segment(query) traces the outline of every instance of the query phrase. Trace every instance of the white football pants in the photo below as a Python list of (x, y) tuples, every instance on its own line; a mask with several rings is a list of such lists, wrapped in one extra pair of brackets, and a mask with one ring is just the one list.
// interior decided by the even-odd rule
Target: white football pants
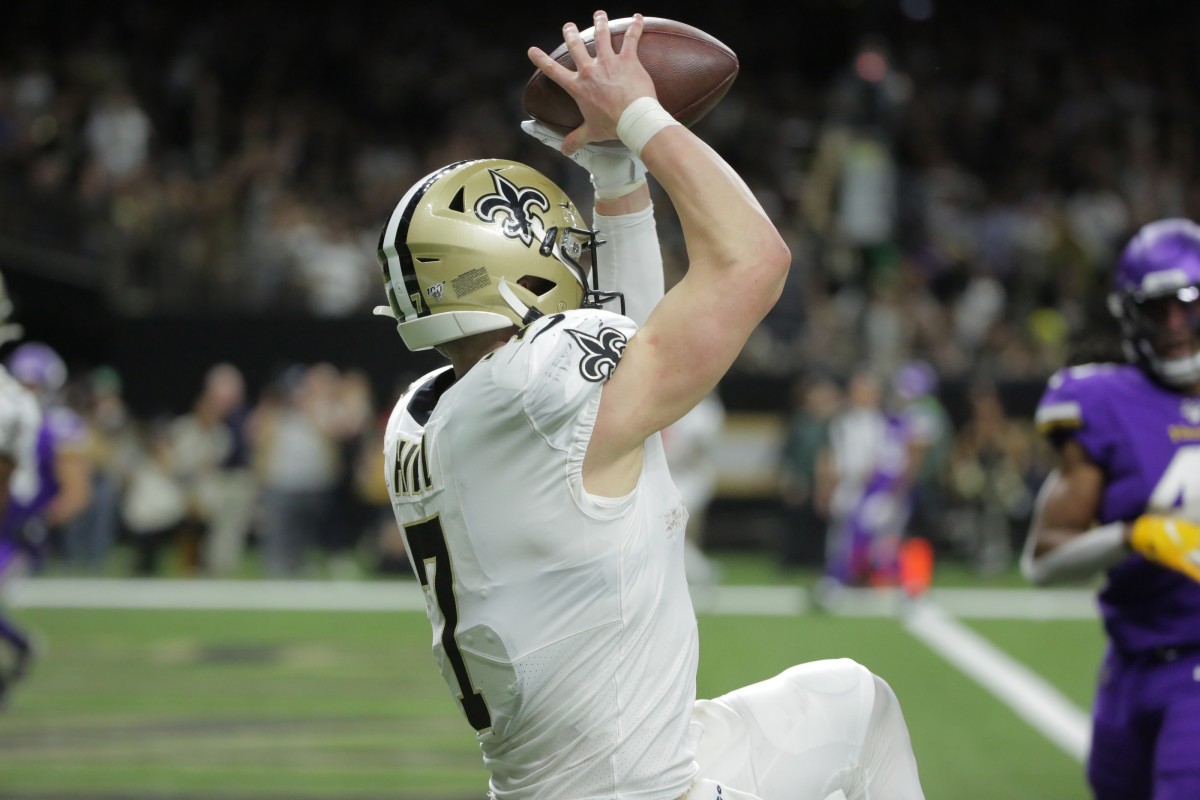
[(767, 680), (734, 691), (713, 700), (696, 701), (691, 728), (701, 775), (684, 800), (923, 800), (916, 762), (899, 702), (886, 682), (849, 658), (803, 663)]

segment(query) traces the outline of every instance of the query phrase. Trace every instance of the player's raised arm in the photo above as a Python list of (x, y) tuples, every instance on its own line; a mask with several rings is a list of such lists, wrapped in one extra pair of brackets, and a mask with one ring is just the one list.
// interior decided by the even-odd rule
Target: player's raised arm
[(1020, 564), (1023, 573), (1028, 580), (1039, 585), (1087, 579), (1110, 567), (1127, 555), (1125, 526), (1121, 523), (1094, 526), (1102, 498), (1104, 474), (1088, 457), (1083, 448), (1076, 441), (1067, 441), (1062, 446), (1058, 465), (1046, 479), (1039, 493)]
[(536, 48), (530, 50), (531, 60), (575, 99), (586, 121), (565, 138), (564, 153), (590, 142), (619, 138), (640, 158), (670, 196), (683, 228), (689, 260), (688, 272), (654, 309), (644, 327), (631, 341), (605, 390), (585, 464), (585, 476), (590, 491), (627, 491), (640, 468), (640, 448), (646, 437), (679, 419), (716, 385), (780, 294), (790, 262), (790, 254), (778, 232), (741, 178), (714, 150), (677, 122), (657, 103), (653, 82), (636, 56), (643, 25), (640, 15), (626, 31), (620, 54), (612, 50), (606, 15), (598, 11), (595, 17), (596, 57), (589, 55), (574, 23), (564, 27), (564, 40), (579, 70), (569, 70)]

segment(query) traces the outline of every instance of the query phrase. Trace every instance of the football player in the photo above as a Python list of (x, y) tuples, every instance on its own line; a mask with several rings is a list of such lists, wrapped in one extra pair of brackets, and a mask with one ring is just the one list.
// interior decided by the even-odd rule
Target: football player
[[(501, 159), (460, 162), (435, 171), (406, 192), (383, 229), (379, 250), (390, 310), (409, 349), (437, 348), (451, 363), (417, 381), (396, 406), (386, 432), (384, 475), (415, 573), (425, 590), (436, 662), (479, 741), (493, 798), (835, 798), (921, 798), (904, 718), (888, 685), (848, 659), (807, 664), (713, 701), (696, 701), (697, 628), (684, 572), (685, 511), (668, 473), (659, 431), (677, 420), (713, 389), (780, 291), (791, 259), (787, 247), (745, 185), (720, 157), (663, 111), (637, 55), (641, 16), (627, 29), (621, 54), (613, 53), (606, 15), (595, 13), (596, 56), (589, 55), (574, 24), (564, 26), (564, 39), (580, 71), (567, 70), (533, 47), (529, 58), (579, 103), (586, 121), (557, 145), (590, 169), (600, 141), (621, 140), (631, 156), (617, 155), (613, 175), (592, 173), (597, 193), (594, 230), (558, 186), (527, 166)], [(663, 297), (661, 269), (641, 162), (655, 176), (677, 207), (691, 262), (685, 277)], [(619, 298), (598, 288), (602, 278), (629, 292), (621, 315)]]
[[(25, 510), (35, 495), (39, 484), (38, 453), (42, 414), (36, 396), (0, 365), (0, 586), (21, 571), (25, 544), (19, 533), (22, 522), (26, 519)], [(26, 672), (33, 650), (30, 636), (8, 617), (0, 606), (0, 638), (11, 651), (10, 666), (0, 670), (0, 704), (4, 700), (9, 686)], [(3, 279), (0, 277), (0, 344), (19, 339), (22, 333), (20, 326), (8, 322), (13, 309)]]
[[(37, 398), (42, 415), (37, 452), (37, 476), (28, 493), (13, 497), (10, 509), (15, 524), (23, 526), (31, 523), (57, 527), (73, 520), (91, 500), (91, 460), (88, 454), (88, 430), (85, 422), (77, 413), (62, 402), (60, 394), (66, 383), (68, 374), (65, 362), (53, 348), (43, 343), (27, 341), (16, 347), (6, 360), (8, 372)], [(33, 546), (30, 554), (41, 557), (41, 549)]]
[(1041, 489), (1022, 560), (1024, 574), (1038, 585), (1107, 574), (1098, 600), (1109, 642), (1095, 698), (1088, 779), (1097, 800), (1136, 798), (1174, 799), (1200, 796), (1200, 568), (1200, 226), (1184, 219), (1167, 219), (1147, 224), (1128, 242), (1116, 266), (1109, 306), (1120, 323), (1128, 364), (1088, 364), (1065, 368), (1052, 377), (1038, 408), (1036, 422), (1058, 448), (1058, 464)]

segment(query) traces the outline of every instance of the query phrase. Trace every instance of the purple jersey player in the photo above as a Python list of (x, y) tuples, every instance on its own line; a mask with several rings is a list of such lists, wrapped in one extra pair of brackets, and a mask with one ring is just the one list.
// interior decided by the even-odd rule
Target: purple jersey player
[(1110, 306), (1120, 322), (1129, 364), (1092, 364), (1063, 369), (1052, 378), (1037, 410), (1037, 423), (1059, 450), (1059, 462), (1041, 491), (1021, 564), (1028, 579), (1041, 584), (1108, 573), (1098, 598), (1109, 643), (1095, 699), (1088, 778), (1097, 800), (1193, 800), (1200, 797), (1200, 542), (1200, 407), (1200, 225), (1172, 218), (1147, 225), (1128, 244), (1118, 263)]
[[(60, 357), (47, 345), (26, 342), (15, 349), (7, 361), (8, 371), (0, 370), (0, 426), (12, 425), (12, 446), (0, 445), (0, 455), (7, 451), (13, 466), (7, 485), (8, 495), (0, 522), (0, 581), (19, 575), (40, 552), (29, 532), (39, 523), (60, 524), (78, 512), (88, 500), (87, 467), (83, 452), (85, 428), (79, 417), (67, 409), (55, 406), (49, 399), (66, 381), (66, 369)], [(0, 638), (13, 651), (12, 668), (0, 672), (0, 697), (6, 686), (24, 675), (33, 652), (31, 638), (0, 610)]]

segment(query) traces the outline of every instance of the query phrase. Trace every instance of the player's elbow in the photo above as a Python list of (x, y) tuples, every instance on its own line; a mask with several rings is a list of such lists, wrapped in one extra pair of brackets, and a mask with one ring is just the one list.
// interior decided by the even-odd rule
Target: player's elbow
[(764, 305), (763, 312), (770, 311), (782, 294), (792, 262), (790, 249), (777, 233), (772, 237), (767, 237), (756, 253), (753, 266), (756, 282), (760, 286)]
[(776, 276), (780, 289), (790, 270), (792, 262), (792, 255), (790, 249), (784, 240), (777, 233), (766, 249), (766, 265)]

